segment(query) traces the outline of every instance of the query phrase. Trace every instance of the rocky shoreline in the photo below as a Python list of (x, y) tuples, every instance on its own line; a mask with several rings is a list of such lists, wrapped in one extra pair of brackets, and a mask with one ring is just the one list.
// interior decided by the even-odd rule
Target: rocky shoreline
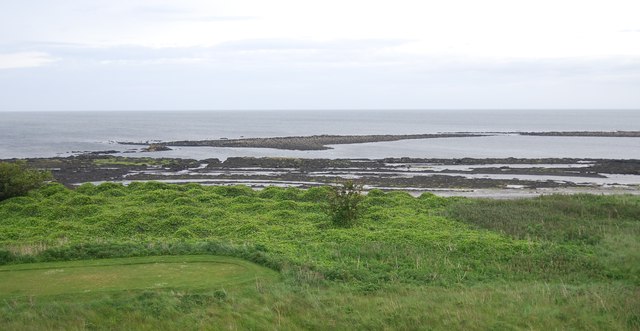
[(623, 137), (636, 138), (640, 137), (640, 131), (552, 131), (548, 132), (516, 132), (521, 135), (534, 136), (560, 136), (583, 137)]
[[(160, 142), (151, 143), (150, 146), (161, 146), (218, 147), (264, 148), (269, 148), (289, 150), (321, 150), (332, 149), (327, 145), (346, 144), (352, 144), (417, 139), (449, 138), (456, 137), (470, 137), (485, 136), (488, 134), (456, 133), (444, 133), (440, 134), (424, 134), (402, 135), (322, 135), (260, 138), (223, 139), (213, 140), (191, 140)], [(141, 143), (131, 142), (119, 142), (120, 144), (131, 145), (138, 145)]]
[[(266, 157), (230, 157), (222, 161), (212, 158), (201, 160), (174, 158), (130, 157), (112, 155), (115, 151), (93, 152), (68, 157), (34, 158), (26, 160), (33, 167), (50, 170), (58, 182), (72, 188), (85, 183), (117, 182), (125, 184), (136, 181), (160, 181), (170, 183), (199, 183), (205, 185), (223, 185), (244, 184), (258, 189), (269, 185), (299, 187), (304, 188), (321, 185), (329, 185), (353, 179), (368, 189), (399, 190), (410, 192), (433, 192), (437, 194), (477, 196), (482, 191), (492, 192), (493, 196), (529, 196), (544, 192), (557, 192), (622, 193), (640, 194), (640, 160), (560, 158), (454, 158), (450, 159), (416, 158), (352, 159), (321, 159)], [(538, 136), (640, 137), (640, 132), (632, 131), (600, 132), (569, 131), (565, 132), (505, 132), (416, 134), (406, 135), (326, 135), (262, 138), (225, 139), (192, 141), (144, 142), (148, 146), (138, 151), (150, 153), (168, 150), (173, 146), (242, 147), (300, 150), (323, 150), (337, 144), (352, 144), (411, 139), (424, 139), (474, 137), (510, 134)], [(126, 145), (140, 145), (141, 143), (119, 142)]]
[(171, 183), (199, 183), (205, 185), (224, 185), (243, 184), (258, 188), (273, 185), (306, 188), (321, 185), (330, 185), (347, 180), (353, 180), (370, 189), (399, 190), (410, 192), (432, 192), (438, 194), (477, 196), (482, 191), (487, 191), (496, 196), (527, 194), (538, 192), (553, 192), (587, 190), (591, 193), (605, 193), (612, 190), (625, 193), (640, 194), (640, 160), (571, 159), (567, 158), (549, 159), (520, 159), (516, 158), (494, 159), (423, 159), (409, 158), (363, 159), (314, 159), (233, 157), (222, 161), (215, 159), (198, 160), (127, 157), (117, 157), (105, 155), (87, 154), (69, 157), (27, 159), (28, 164), (37, 168), (50, 170), (58, 182), (72, 188), (83, 183), (118, 182), (126, 184), (135, 181), (161, 181)]
[(417, 139), (458, 138), (483, 137), (508, 134), (512, 135), (535, 136), (595, 137), (613, 137), (636, 138), (640, 137), (640, 131), (614, 131), (610, 132), (602, 131), (555, 131), (551, 132), (461, 132), (426, 134), (384, 135), (323, 135), (301, 136), (229, 139), (225, 138), (208, 140), (155, 141), (136, 142), (122, 141), (117, 143), (124, 145), (149, 145), (142, 151), (149, 152), (170, 150), (170, 146), (195, 147), (225, 147), (248, 148), (270, 148), (274, 149), (308, 151), (333, 149), (329, 145), (370, 143)]

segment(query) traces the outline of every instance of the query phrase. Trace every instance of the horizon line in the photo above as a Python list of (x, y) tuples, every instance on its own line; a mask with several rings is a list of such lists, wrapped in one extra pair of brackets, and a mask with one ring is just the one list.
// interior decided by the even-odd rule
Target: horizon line
[(267, 108), (263, 109), (255, 108), (239, 108), (237, 109), (58, 109), (36, 110), (31, 109), (21, 110), (8, 110), (0, 109), (0, 112), (5, 113), (32, 112), (155, 112), (226, 112), (237, 111), (241, 112), (248, 111), (462, 111), (466, 110), (471, 111), (544, 111), (548, 110), (567, 111), (585, 110), (594, 111), (617, 111), (621, 110), (628, 111), (640, 111), (640, 108)]

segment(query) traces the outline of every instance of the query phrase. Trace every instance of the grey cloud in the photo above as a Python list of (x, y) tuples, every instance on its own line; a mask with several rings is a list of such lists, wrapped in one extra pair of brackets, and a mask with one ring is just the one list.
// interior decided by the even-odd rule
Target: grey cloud
[(242, 40), (223, 43), (215, 47), (216, 49), (227, 50), (249, 51), (280, 50), (323, 50), (330, 49), (335, 50), (339, 49), (343, 50), (350, 49), (364, 49), (379, 48), (399, 46), (411, 42), (411, 40), (401, 39), (367, 39), (351, 40), (315, 41), (288, 39), (252, 39), (248, 40)]
[(155, 63), (164, 62), (157, 60), (185, 59), (197, 59), (205, 61), (250, 67), (254, 66), (287, 64), (294, 65), (315, 65), (324, 63), (343, 64), (360, 60), (362, 65), (371, 65), (373, 50), (401, 45), (409, 41), (404, 40), (384, 39), (342, 40), (319, 42), (283, 39), (259, 39), (257, 40), (245, 40), (225, 43), (209, 47), (191, 47), (155, 48), (125, 45), (113, 47), (96, 47), (76, 44), (43, 42), (36, 42), (5, 45), (0, 45), (0, 51), (45, 51), (54, 55), (62, 60), (91, 63), (96, 62), (130, 63), (134, 64)]
[(114, 47), (97, 47), (71, 43), (41, 42), (26, 42), (7, 45), (0, 45), (0, 51), (44, 51), (53, 54), (62, 59), (66, 59), (81, 60), (89, 62), (94, 61), (131, 59), (132, 60), (139, 60), (159, 58), (183, 57), (192, 55), (202, 50), (204, 48), (154, 48), (138, 46), (131, 46), (125, 45)]
[[(411, 41), (399, 39), (369, 39), (355, 40), (309, 41), (285, 39), (256, 39), (229, 42), (209, 47), (172, 47), (158, 48), (130, 45), (98, 47), (72, 43), (44, 42), (37, 41), (7, 44), (0, 44), (0, 52), (38, 51), (50, 53), (62, 58), (82, 58), (87, 60), (148, 59), (160, 58), (209, 57), (220, 60), (251, 59), (261, 62), (279, 59), (309, 61), (315, 59), (321, 62), (325, 60), (341, 60), (340, 56), (361, 53), (374, 62), (394, 63), (409, 67), (435, 71), (443, 70), (448, 71), (454, 68), (461, 70), (485, 70), (497, 72), (514, 73), (568, 71), (575, 73), (588, 73), (594, 70), (637, 71), (640, 65), (640, 56), (593, 57), (512, 59), (471, 58), (439, 55), (414, 55), (388, 52), (380, 55), (374, 54), (372, 50), (401, 45)], [(341, 59), (346, 62), (353, 62), (353, 57)], [(271, 50), (277, 51), (272, 53), (259, 52)]]
[[(54, 67), (49, 67), (10, 72), (0, 77), (0, 109), (75, 109), (80, 110), (103, 109), (224, 109), (331, 108), (487, 108), (495, 107), (532, 108), (572, 107), (576, 108), (637, 107), (640, 103), (640, 98), (637, 94), (637, 83), (627, 81), (617, 85), (587, 80), (572, 82), (540, 79), (523, 75), (522, 81), (497, 77), (487, 72), (449, 71), (418, 75), (407, 68), (391, 68), (387, 69), (360, 67), (335, 68), (278, 66), (263, 67), (258, 70), (240, 70), (227, 66), (207, 67), (170, 65), (157, 66), (97, 66), (68, 71)], [(37, 94), (39, 98), (24, 98), (25, 94)], [(69, 98), (69, 91), (73, 91), (73, 98)]]
[(62, 42), (42, 41), (23, 41), (21, 42), (16, 42), (10, 43), (0, 44), (0, 51), (22, 51), (45, 50), (55, 50), (67, 48), (69, 49), (74, 48), (86, 48), (87, 46), (83, 44), (75, 43)]
[(620, 56), (618, 57), (594, 58), (570, 58), (552, 59), (521, 61), (515, 61), (501, 67), (495, 71), (507, 74), (517, 74), (540, 75), (558, 77), (571, 77), (588, 78), (597, 77), (603, 75), (640, 75), (640, 57), (628, 56)]
[[(640, 77), (640, 57), (573, 58), (516, 60), (504, 59), (476, 59), (448, 56), (423, 56), (385, 52), (379, 55), (374, 49), (400, 45), (407, 41), (377, 39), (316, 42), (293, 40), (261, 40), (241, 41), (209, 47), (165, 48), (152, 48), (137, 46), (126, 46), (98, 48), (75, 44), (38, 42), (7, 45), (0, 45), (0, 52), (44, 52), (58, 59), (55, 65), (61, 67), (68, 65), (89, 67), (98, 65), (114, 67), (121, 66), (133, 67), (142, 65), (156, 68), (167, 65), (197, 68), (204, 71), (222, 70), (226, 72), (272, 73), (288, 70), (292, 72), (310, 72), (316, 70), (340, 70), (340, 79), (355, 80), (372, 75), (384, 75), (386, 79), (404, 85), (428, 83), (460, 84), (458, 80), (480, 84), (486, 81), (513, 83), (525, 83), (529, 81), (578, 80), (639, 81)], [(259, 50), (273, 50), (264, 52)]]
[(463, 58), (423, 57), (406, 58), (404, 62), (410, 62), (414, 68), (416, 73), (465, 72), (470, 75), (489, 75), (510, 79), (510, 77), (543, 77), (559, 79), (577, 77), (589, 77), (608, 74), (640, 75), (640, 56), (627, 56), (592, 58), (579, 57), (571, 58), (531, 59), (489, 59), (477, 60)]

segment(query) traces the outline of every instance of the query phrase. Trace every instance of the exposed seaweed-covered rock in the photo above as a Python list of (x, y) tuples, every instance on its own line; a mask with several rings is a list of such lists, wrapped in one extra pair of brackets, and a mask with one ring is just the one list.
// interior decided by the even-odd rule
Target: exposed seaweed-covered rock
[(148, 152), (167, 151), (172, 150), (172, 149), (163, 144), (151, 144), (147, 147), (142, 149), (143, 152)]
[(521, 135), (534, 136), (562, 136), (587, 137), (630, 137), (635, 138), (640, 137), (640, 131), (552, 131), (548, 132), (517, 132)]
[[(387, 135), (324, 135), (302, 136), (259, 138), (225, 139), (189, 141), (191, 140), (163, 142), (162, 145), (171, 146), (190, 146), (195, 147), (199, 146), (218, 147), (271, 148), (289, 150), (321, 150), (332, 149), (329, 145), (346, 144), (353, 144), (414, 139), (446, 138), (459, 137), (470, 137), (485, 136), (488, 134), (462, 133), (438, 133), (436, 134)], [(119, 142), (122, 144), (135, 144), (127, 142)]]

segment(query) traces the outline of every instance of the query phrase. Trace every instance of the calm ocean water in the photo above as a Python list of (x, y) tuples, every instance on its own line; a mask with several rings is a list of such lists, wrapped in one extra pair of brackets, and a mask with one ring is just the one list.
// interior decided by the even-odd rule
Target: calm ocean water
[[(567, 131), (606, 131), (625, 130), (640, 131), (640, 110), (502, 110), (346, 111), (249, 111), (95, 112), (0, 112), (0, 159), (12, 158), (66, 156), (78, 151), (125, 150), (132, 147), (113, 143), (117, 141), (186, 140), (326, 134), (403, 134), (449, 132)], [(432, 139), (347, 145), (338, 145), (331, 151), (283, 151), (268, 149), (217, 148), (182, 148), (167, 152), (124, 154), (128, 156), (203, 158), (225, 158), (231, 156), (279, 156), (341, 158), (424, 157), (444, 158), (457, 157), (574, 157), (640, 159), (640, 138), (527, 137), (506, 135), (493, 137)]]

